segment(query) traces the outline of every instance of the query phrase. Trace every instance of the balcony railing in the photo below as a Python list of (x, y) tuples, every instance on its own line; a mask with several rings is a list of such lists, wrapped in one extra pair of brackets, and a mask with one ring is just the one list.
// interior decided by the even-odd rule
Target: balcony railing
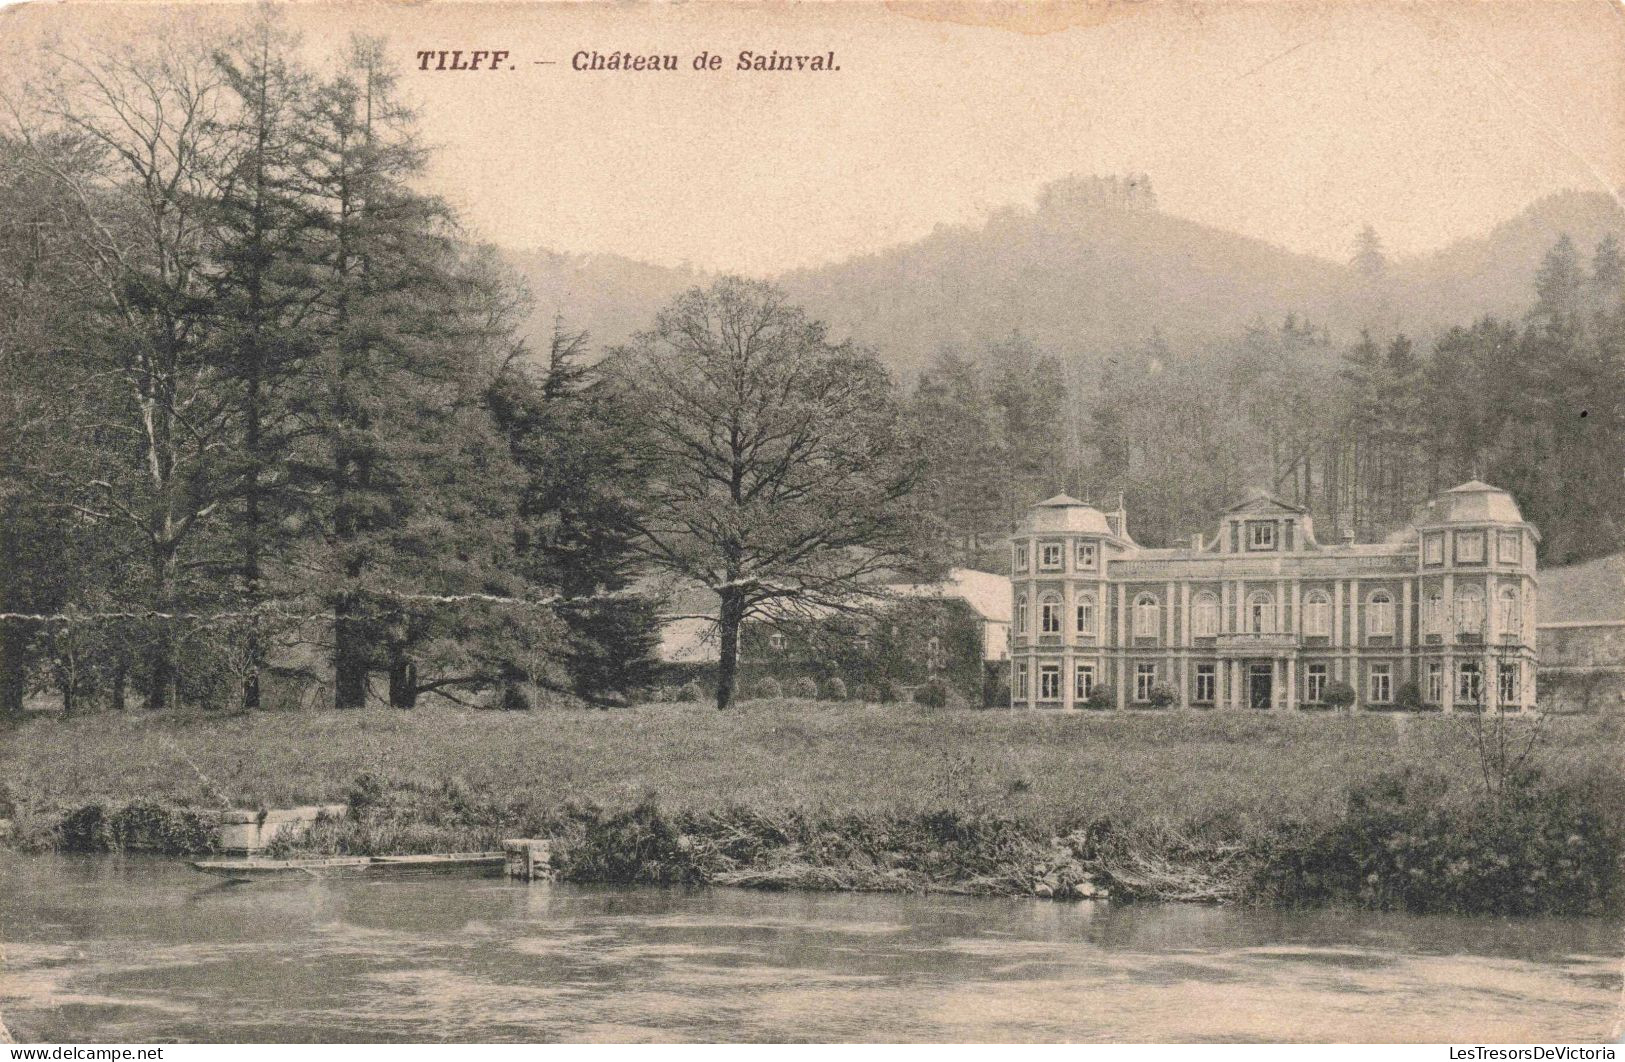
[(1221, 653), (1241, 655), (1265, 655), (1296, 650), (1299, 644), (1296, 635), (1289, 633), (1265, 632), (1233, 632), (1220, 634), (1215, 638), (1215, 650)]

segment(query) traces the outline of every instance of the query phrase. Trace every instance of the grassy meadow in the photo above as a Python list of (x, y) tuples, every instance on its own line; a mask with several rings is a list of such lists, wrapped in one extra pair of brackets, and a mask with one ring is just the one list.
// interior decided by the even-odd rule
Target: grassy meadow
[[(1101, 819), (1274, 826), (1284, 821), (1322, 822), (1342, 811), (1351, 787), (1408, 764), (1444, 772), (1470, 794), (1481, 769), (1469, 717), (1229, 713), (934, 711), (913, 706), (750, 700), (727, 713), (696, 704), (663, 704), (608, 711), (573, 710), (509, 713), (440, 707), (214, 716), (94, 715), (66, 721), (40, 717), (0, 737), (0, 779), (12, 803), (45, 810), (140, 800), (195, 807), (273, 807), (343, 800), (363, 773), (390, 783), (429, 785), (451, 781), (470, 791), (538, 806), (580, 801), (620, 807), (650, 797), (674, 811), (732, 806), (805, 809), (831, 813), (951, 809), (1007, 814), (1054, 824)], [(1545, 720), (1535, 760), (1559, 776), (1619, 774), (1620, 728), (1606, 717)], [(1522, 719), (1507, 723), (1515, 736), (1534, 724)]]
[[(1499, 914), (1614, 912), (1625, 898), (1625, 776), (1620, 769), (1620, 723), (1611, 717), (1524, 719), (1440, 716), (1155, 712), (1006, 712), (775, 700), (746, 702), (726, 714), (695, 704), (661, 704), (609, 711), (486, 712), (444, 708), (206, 716), (101, 715), (67, 720), (38, 718), (0, 736), (0, 817), (11, 816), (13, 844), (90, 851), (147, 846), (180, 853), (210, 845), (201, 810), (344, 802), (347, 813), (273, 844), (271, 855), (460, 851), (494, 848), (504, 836), (552, 837), (555, 870), (574, 881), (916, 891), (1364, 906)], [(1484, 740), (1500, 728), (1514, 752), (1538, 735), (1530, 771), (1485, 771)]]

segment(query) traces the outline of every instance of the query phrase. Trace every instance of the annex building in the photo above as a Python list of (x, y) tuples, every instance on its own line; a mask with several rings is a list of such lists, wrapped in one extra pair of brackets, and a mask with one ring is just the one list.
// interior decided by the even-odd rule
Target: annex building
[(1336, 683), (1353, 687), (1356, 708), (1531, 709), (1535, 704), (1536, 554), (1539, 536), (1507, 492), (1474, 480), (1429, 501), (1414, 524), (1379, 544), (1318, 543), (1309, 511), (1261, 493), (1227, 510), (1212, 540), (1197, 535), (1188, 548), (1144, 549), (1131, 538), (1122, 504), (1109, 514), (1071, 497), (1057, 496), (1034, 506), (1012, 538), (1011, 694), (1015, 707), (1081, 708), (1100, 684), (1111, 687), (1106, 707), (1164, 704), (1198, 707), (1296, 710), (1323, 706)]

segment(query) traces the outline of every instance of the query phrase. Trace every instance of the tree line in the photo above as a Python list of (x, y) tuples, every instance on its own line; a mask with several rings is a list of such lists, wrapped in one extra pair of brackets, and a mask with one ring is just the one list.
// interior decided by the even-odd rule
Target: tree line
[(916, 468), (887, 375), (871, 352), (835, 342), (770, 286), (733, 278), (684, 296), (628, 346), (595, 359), (587, 336), (557, 320), (543, 350), (530, 349), (527, 297), (496, 254), (465, 234), (448, 204), (419, 190), (427, 156), (380, 40), (354, 38), (335, 61), (312, 68), (270, 14), (224, 40), (179, 33), (146, 49), (56, 54), (26, 97), (6, 100), (10, 120), (0, 141), (0, 589), (0, 716), (19, 716), (31, 691), (56, 690), (67, 712), (88, 704), (261, 708), (268, 678), (320, 683), (337, 709), (379, 700), (406, 709), (427, 693), (465, 702), (523, 708), (547, 689), (608, 701), (648, 682), (665, 574), (712, 588), (721, 600), (723, 659), (718, 704), (730, 702), (740, 625), (751, 615), (844, 604), (854, 583), (912, 555), (908, 495)]
[(65, 708), (270, 708), (300, 688), (343, 710), (378, 701), (407, 709), (424, 696), (519, 709), (554, 691), (612, 704), (650, 683), (667, 589), (700, 586), (716, 596), (719, 708), (733, 702), (743, 627), (874, 609), (865, 587), (959, 563), (1001, 570), (1004, 535), (1032, 502), (1063, 489), (1104, 504), (1126, 495), (1136, 538), (1157, 546), (1203, 531), (1244, 486), (1263, 485), (1315, 510), (1323, 536), (1377, 537), (1433, 491), (1474, 475), (1512, 489), (1546, 535), (1545, 560), (1578, 559), (1617, 549), (1624, 507), (1620, 263), (1610, 241), (1587, 262), (1565, 241), (1546, 259), (1528, 318), (1455, 328), (1424, 353), (1403, 336), (1369, 337), (1339, 352), (1322, 330), (1292, 318), (1202, 351), (1174, 351), (1156, 332), (1137, 350), (1064, 360), (1017, 335), (974, 349), (943, 350), (905, 397), (872, 350), (833, 337), (771, 285), (730, 276), (679, 296), (628, 344), (602, 353), (561, 319), (533, 339), (532, 306), (498, 253), (469, 236), (447, 203), (421, 190), (428, 157), (381, 41), (359, 37), (319, 64), (267, 14), (222, 37), (178, 32), (143, 48), (53, 54), (23, 95), (0, 105), (0, 718), (21, 716), (29, 694), (54, 690)]
[[(1618, 242), (1608, 236), (1587, 256), (1565, 236), (1557, 240), (1538, 271), (1528, 313), (1520, 321), (1487, 317), (1450, 329), (1425, 350), (1405, 334), (1363, 335), (1341, 347), (1324, 330), (1292, 316), (1274, 326), (1258, 322), (1243, 333), (1201, 349), (1175, 350), (1154, 330), (1141, 347), (1097, 357), (1042, 351), (1018, 334), (971, 349), (943, 349), (923, 373), (910, 399), (910, 416), (925, 428), (927, 507), (946, 531), (945, 547), (958, 562), (1005, 571), (1001, 536), (1029, 504), (1064, 490), (1108, 508), (1127, 498), (1131, 533), (1145, 546), (1179, 546), (1214, 528), (1216, 515), (1247, 489), (1262, 488), (1313, 511), (1321, 541), (1376, 541), (1409, 521), (1428, 498), (1473, 477), (1510, 490), (1543, 535), (1542, 564), (1571, 563), (1615, 552), (1625, 544), (1625, 285)], [(1357, 247), (1356, 266), (1380, 276), (1375, 236), (1366, 231)]]

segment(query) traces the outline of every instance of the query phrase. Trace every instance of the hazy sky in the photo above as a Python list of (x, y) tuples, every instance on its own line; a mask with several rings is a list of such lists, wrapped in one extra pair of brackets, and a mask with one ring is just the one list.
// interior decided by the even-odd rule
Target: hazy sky
[[(1166, 211), (1326, 257), (1347, 259), (1354, 232), (1369, 219), (1395, 254), (1418, 253), (1485, 230), (1543, 194), (1563, 187), (1616, 190), (1625, 184), (1625, 15), (1617, 3), (1499, 3), (1100, 4), (1016, 9), (1009, 5), (797, 4), (290, 6), (287, 17), (319, 49), (354, 29), (388, 34), (429, 140), (442, 146), (430, 176), (481, 235), (503, 244), (618, 253), (650, 261), (764, 272), (833, 260), (920, 237), (940, 223), (973, 222), (1001, 206), (1029, 204), (1042, 183), (1073, 172), (1147, 171)], [(27, 23), (133, 29), (161, 14), (152, 6), (117, 11), (71, 6), (2, 12)], [(576, 72), (569, 66), (576, 51), (676, 53), (678, 73)], [(508, 49), (514, 69), (491, 72), (416, 72), (418, 49)], [(730, 69), (739, 50), (837, 54), (835, 73), (742, 73)], [(722, 71), (694, 73), (690, 61), (702, 48), (724, 55)]]

